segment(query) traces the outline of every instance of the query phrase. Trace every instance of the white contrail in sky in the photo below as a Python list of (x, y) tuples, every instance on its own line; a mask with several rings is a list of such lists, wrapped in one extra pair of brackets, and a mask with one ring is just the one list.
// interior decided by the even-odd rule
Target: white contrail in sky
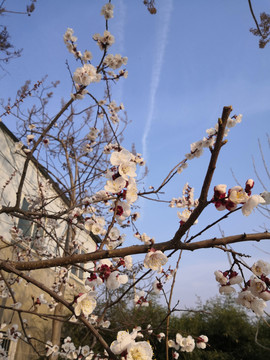
[(146, 122), (142, 139), (142, 153), (145, 161), (147, 157), (147, 140), (150, 130), (151, 126), (154, 116), (155, 105), (156, 99), (156, 94), (158, 89), (159, 83), (162, 67), (164, 60), (165, 51), (166, 47), (170, 21), (171, 16), (173, 7), (173, 0), (167, 0), (165, 7), (158, 10), (162, 15), (161, 20), (159, 26), (159, 30), (157, 34), (157, 42), (155, 54), (155, 61), (153, 64), (153, 69), (150, 87), (150, 92), (149, 107), (148, 114)]

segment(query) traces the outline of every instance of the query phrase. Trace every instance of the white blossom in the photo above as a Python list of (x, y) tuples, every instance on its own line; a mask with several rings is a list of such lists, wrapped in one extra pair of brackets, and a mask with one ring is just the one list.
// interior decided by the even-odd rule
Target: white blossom
[(110, 3), (108, 3), (104, 5), (101, 10), (101, 16), (102, 14), (105, 18), (107, 20), (114, 17), (113, 13), (114, 5)]
[(84, 64), (83, 67), (77, 68), (75, 72), (74, 73), (73, 78), (76, 83), (84, 86), (88, 86), (91, 83), (95, 82), (99, 82), (101, 79), (101, 74), (98, 74), (95, 67), (93, 65), (89, 64)]
[(158, 341), (161, 342), (161, 340), (165, 338), (165, 334), (162, 332), (158, 334), (157, 337)]
[(206, 348), (206, 344), (208, 341), (208, 337), (204, 335), (200, 335), (197, 340), (196, 344), (197, 348), (204, 349)]
[(167, 256), (161, 251), (160, 250), (154, 251), (156, 250), (152, 251), (150, 250), (146, 255), (145, 259), (144, 260), (144, 266), (153, 270), (159, 271), (159, 273), (162, 269), (162, 266), (166, 264), (168, 260)]
[(258, 261), (254, 263), (251, 269), (254, 274), (258, 276), (265, 275), (263, 276), (268, 276), (266, 275), (270, 274), (270, 263), (268, 263), (263, 260), (258, 260)]
[(132, 256), (130, 255), (128, 255), (124, 257), (125, 265), (126, 269), (128, 270), (132, 270), (133, 263)]
[(106, 282), (107, 289), (114, 290), (118, 288), (123, 284), (127, 283), (128, 279), (128, 276), (126, 275), (122, 275), (118, 272), (120, 271), (113, 271), (109, 276)]
[(119, 173), (124, 179), (128, 181), (130, 177), (132, 178), (137, 176), (136, 171), (136, 164), (133, 162), (124, 162), (119, 165)]
[(78, 316), (82, 313), (81, 312), (87, 317), (88, 316), (92, 313), (96, 306), (96, 301), (94, 297), (94, 294), (90, 293), (85, 293), (81, 295), (76, 299), (76, 302), (74, 307), (75, 315)]
[(111, 345), (110, 346), (111, 351), (116, 355), (118, 355), (125, 351), (131, 343), (134, 343), (137, 336), (137, 332), (135, 329), (134, 331), (130, 333), (126, 331), (119, 331), (117, 334), (117, 340), (113, 341)]
[(111, 164), (116, 166), (130, 161), (132, 157), (132, 155), (128, 150), (124, 149), (120, 150), (122, 151), (116, 151), (111, 154), (110, 160)]
[(114, 180), (108, 180), (105, 186), (104, 187), (105, 191), (108, 192), (115, 194), (115, 193), (119, 193), (126, 185), (126, 180), (121, 176), (119, 177), (118, 177)]
[(256, 195), (256, 194), (249, 197), (249, 198), (244, 205), (243, 204), (242, 211), (243, 215), (248, 216), (252, 213), (253, 209), (259, 205), (260, 203), (264, 204), (265, 202), (265, 200), (260, 195)]
[(116, 69), (120, 68), (122, 65), (126, 65), (127, 63), (127, 57), (123, 57), (119, 54), (114, 55), (110, 54), (106, 56), (103, 63), (107, 66), (115, 70)]
[(92, 53), (90, 51), (86, 50), (83, 54), (82, 59), (86, 64), (87, 61), (91, 61), (92, 59)]
[(267, 288), (267, 287), (266, 283), (255, 276), (253, 276), (250, 278), (250, 282), (249, 289), (252, 293), (254, 295), (258, 297), (260, 297), (260, 293), (266, 290)]
[(262, 198), (263, 198), (265, 202), (264, 201), (264, 205), (269, 205), (270, 203), (270, 192), (266, 191), (264, 191), (264, 192), (260, 194)]
[(226, 285), (228, 281), (226, 277), (225, 277), (221, 271), (215, 271), (214, 274), (217, 282), (218, 282), (222, 285)]
[(181, 336), (181, 334), (177, 333), (176, 336), (176, 342), (180, 347), (182, 352), (192, 352), (194, 350), (195, 346), (195, 342), (193, 338), (190, 335), (187, 337), (186, 338)]
[(240, 292), (238, 297), (236, 300), (236, 302), (246, 307), (247, 308), (252, 310), (256, 315), (261, 316), (263, 315), (264, 309), (266, 306), (266, 304), (263, 299), (261, 299), (253, 295), (250, 290), (247, 290)]
[(132, 182), (129, 180), (129, 185), (127, 186), (126, 197), (126, 201), (129, 203), (133, 203), (137, 200), (138, 196), (138, 191), (135, 182), (136, 181)]
[(220, 286), (219, 289), (220, 294), (223, 294), (228, 295), (234, 292), (235, 292), (235, 290), (232, 286), (228, 285), (222, 285), (224, 286)]
[(98, 47), (99, 45), (100, 50), (103, 50), (108, 47), (112, 45), (115, 41), (115, 39), (113, 35), (107, 30), (105, 30), (103, 36), (97, 33), (93, 35), (93, 38), (96, 42), (97, 40)]
[(235, 186), (229, 190), (229, 200), (233, 202), (235, 204), (239, 204), (244, 203), (250, 198), (241, 186)]
[(141, 342), (136, 342), (129, 344), (129, 345), (127, 349), (128, 353), (127, 352), (126, 360), (152, 360), (153, 356), (153, 351), (151, 346), (148, 342), (144, 341), (139, 341)]

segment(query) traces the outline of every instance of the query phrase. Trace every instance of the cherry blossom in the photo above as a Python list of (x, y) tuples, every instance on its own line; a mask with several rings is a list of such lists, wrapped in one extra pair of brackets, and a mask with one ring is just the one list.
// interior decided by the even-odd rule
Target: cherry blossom
[(222, 294), (228, 295), (236, 291), (232, 286), (228, 285), (223, 285), (219, 287), (219, 291), (221, 295)]
[(244, 205), (243, 204), (242, 211), (243, 215), (248, 216), (252, 213), (253, 209), (259, 205), (260, 204), (264, 204), (265, 202), (265, 201), (260, 195), (256, 195), (256, 194), (249, 197), (249, 198)]
[(247, 308), (252, 310), (256, 315), (261, 316), (262, 316), (264, 312), (264, 308), (266, 307), (266, 303), (261, 299), (260, 299), (252, 294), (251, 291), (247, 290), (240, 292), (237, 299), (236, 298), (236, 302), (246, 307)]
[(180, 350), (183, 352), (192, 352), (194, 350), (195, 346), (195, 342), (193, 338), (190, 335), (185, 338), (186, 337), (182, 337), (178, 332), (176, 335), (176, 345), (177, 343), (180, 347)]
[(165, 334), (162, 332), (158, 334), (157, 337), (158, 341), (160, 342), (165, 338)]
[(120, 150), (122, 151), (116, 151), (111, 154), (110, 161), (112, 165), (120, 165), (123, 163), (129, 162), (131, 160), (132, 156), (132, 155), (128, 150), (124, 149)]
[(113, 35), (107, 30), (105, 30), (103, 36), (102, 36), (98, 33), (94, 34), (93, 37), (93, 38), (97, 43), (101, 51), (112, 45), (115, 41), (115, 39)]
[(128, 347), (131, 343), (134, 343), (137, 336), (138, 331), (136, 330), (134, 330), (130, 333), (126, 331), (119, 331), (117, 334), (117, 338), (115, 341), (114, 340), (110, 346), (111, 349), (114, 354), (118, 355), (124, 352)]
[(108, 3), (104, 5), (101, 10), (101, 15), (103, 15), (106, 20), (111, 19), (109, 18), (113, 18), (114, 15), (113, 14), (114, 5), (110, 3)]
[(159, 250), (151, 249), (147, 254), (145, 257), (144, 262), (144, 266), (153, 270), (160, 272), (162, 271), (162, 266), (166, 264), (168, 260), (167, 256), (161, 251)]
[(254, 274), (258, 276), (265, 275), (263, 276), (268, 276), (266, 275), (270, 274), (270, 263), (268, 263), (263, 260), (258, 260), (258, 261), (254, 263), (251, 269)]
[(99, 82), (101, 79), (101, 75), (97, 73), (97, 71), (95, 67), (93, 65), (89, 64), (84, 64), (83, 67), (77, 68), (75, 72), (74, 73), (73, 78), (76, 83), (84, 86), (88, 86), (91, 83), (95, 82)]
[(107, 288), (111, 290), (114, 290), (118, 288), (123, 284), (127, 283), (128, 279), (128, 276), (124, 274), (122, 275), (118, 272), (120, 271), (113, 271), (109, 276), (107, 279), (106, 284)]
[(147, 307), (149, 306), (149, 302), (147, 300), (145, 291), (142, 290), (142, 291), (137, 292), (134, 297), (134, 303), (136, 307), (142, 306)]
[(162, 283), (158, 280), (155, 280), (153, 284), (153, 292), (158, 295), (162, 289), (163, 287)]
[(109, 192), (115, 194), (119, 193), (126, 185), (126, 180), (121, 176), (113, 180), (108, 180), (104, 188), (106, 192)]
[(145, 233), (142, 234), (136, 233), (135, 232), (134, 237), (135, 237), (142, 241), (143, 243), (147, 245), (151, 245), (155, 243), (155, 239), (150, 237)]
[(270, 192), (266, 191), (264, 191), (264, 192), (260, 194), (262, 198), (263, 198), (265, 202), (264, 203), (265, 205), (269, 205), (270, 203)]
[(197, 348), (204, 349), (206, 348), (206, 345), (208, 341), (208, 337), (204, 335), (200, 335), (196, 340), (196, 344)]
[(87, 293), (81, 294), (77, 297), (74, 308), (75, 315), (78, 316), (82, 313), (87, 317), (92, 313), (96, 306), (96, 301), (94, 297), (95, 295), (94, 291), (89, 293)]
[(129, 346), (127, 348), (127, 353), (126, 360), (137, 360), (141, 359), (146, 360), (152, 360), (153, 356), (153, 351), (151, 346), (148, 342), (144, 341), (139, 341), (141, 342), (136, 342), (129, 344)]
[(127, 270), (132, 270), (133, 263), (132, 256), (128, 255), (124, 257), (125, 266)]
[(115, 70), (116, 69), (120, 68), (122, 65), (126, 65), (128, 60), (127, 57), (123, 57), (119, 54), (114, 55), (110, 54), (106, 56), (103, 62), (103, 64)]
[(241, 204), (245, 203), (248, 199), (249, 198), (247, 194), (241, 186), (234, 186), (233, 188), (229, 189), (228, 194), (228, 199), (235, 204)]

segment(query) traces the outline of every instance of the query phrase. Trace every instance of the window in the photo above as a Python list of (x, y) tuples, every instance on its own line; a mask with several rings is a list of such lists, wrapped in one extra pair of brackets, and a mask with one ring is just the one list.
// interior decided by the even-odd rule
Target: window
[(8, 338), (6, 332), (1, 331), (0, 333), (1, 335), (1, 341), (0, 345), (4, 351), (5, 351), (8, 356), (8, 359), (10, 360), (14, 360), (16, 351), (17, 343), (16, 341), (12, 341), (9, 339)]
[[(83, 268), (80, 268), (76, 266), (72, 266), (71, 269), (71, 273), (78, 277), (81, 280), (85, 279), (84, 278), (84, 273), (83, 269), (85, 264), (81, 263), (82, 264), (78, 264)], [(76, 250), (75, 253), (78, 254), (84, 254), (87, 253), (83, 250)]]
[(8, 353), (9, 351), (11, 340), (8, 339), (6, 334), (5, 332), (1, 332), (1, 336), (2, 340), (1, 344), (0, 344), (3, 349)]
[[(23, 236), (25, 237), (32, 238), (32, 241), (30, 238), (31, 244), (31, 248), (36, 250), (39, 248), (36, 243), (37, 238), (42, 238), (44, 233), (44, 230), (34, 222), (27, 219), (25, 219), (19, 218), (18, 224), (17, 227), (21, 229), (23, 232)], [(22, 210), (27, 211), (29, 207), (29, 204), (25, 197), (23, 199), (22, 206)]]
[[(30, 221), (29, 220), (20, 218), (18, 222), (18, 228), (22, 229), (24, 237), (25, 236), (31, 236), (31, 234), (33, 230), (33, 223)], [(27, 211), (29, 206), (29, 204), (25, 198), (23, 200), (22, 206), (22, 210)]]

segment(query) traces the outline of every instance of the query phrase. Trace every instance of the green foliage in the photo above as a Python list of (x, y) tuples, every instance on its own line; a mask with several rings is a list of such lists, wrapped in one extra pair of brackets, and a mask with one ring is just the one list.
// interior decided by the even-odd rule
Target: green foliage
[(177, 320), (178, 332), (184, 336), (189, 334), (195, 337), (201, 335), (207, 335), (209, 339), (209, 346), (204, 350), (199, 350), (193, 353), (190, 359), (195, 359), (244, 360), (252, 359), (257, 360), (270, 356), (270, 328), (264, 323), (259, 325), (263, 329), (260, 331), (261, 337), (261, 342), (264, 346), (269, 347), (269, 350), (264, 349), (255, 343), (255, 337), (257, 325), (257, 318), (250, 318), (243, 308), (235, 304), (233, 299), (229, 297), (217, 298), (207, 301), (204, 306), (199, 305), (199, 312), (189, 313), (183, 315)]
[[(258, 342), (265, 347), (269, 348), (268, 350), (256, 344), (255, 339), (258, 323), (258, 319), (254, 317), (250, 317), (243, 308), (235, 304), (233, 299), (229, 297), (219, 297), (207, 301), (203, 306), (200, 302), (195, 311), (188, 311), (183, 313), (179, 316), (171, 315), (169, 338), (175, 340), (176, 333), (180, 333), (183, 336), (191, 335), (195, 338), (201, 335), (206, 335), (210, 339), (206, 350), (196, 349), (191, 353), (181, 353), (179, 359), (203, 360), (260, 360), (264, 358), (268, 358), (270, 353), (270, 326), (264, 321), (259, 322)], [(136, 326), (141, 326), (144, 339), (150, 341), (156, 356), (156, 360), (165, 360), (165, 343), (163, 339), (160, 343), (157, 336), (160, 332), (166, 332), (166, 324), (167, 312), (166, 307), (159, 305), (153, 298), (148, 307), (144, 307), (136, 308), (127, 306), (123, 301), (108, 310), (106, 317), (111, 320), (111, 325), (109, 329), (100, 330), (109, 345), (115, 340), (118, 331), (123, 330), (131, 331)], [(84, 329), (78, 325), (73, 325), (65, 328), (65, 336), (70, 336), (77, 346), (87, 344), (91, 346), (91, 337), (90, 333), (86, 334)], [(147, 324), (151, 324), (153, 331), (152, 335), (147, 333)]]

